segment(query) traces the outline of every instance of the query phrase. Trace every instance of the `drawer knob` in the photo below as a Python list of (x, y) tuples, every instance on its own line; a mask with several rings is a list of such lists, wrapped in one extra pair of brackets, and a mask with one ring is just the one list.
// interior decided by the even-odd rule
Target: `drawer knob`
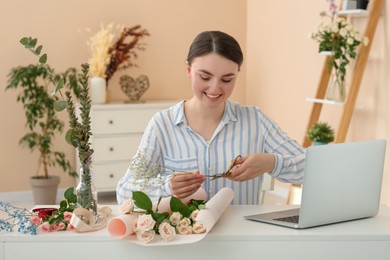
[(109, 120), (109, 124), (112, 125), (113, 125), (114, 121), (113, 120)]
[(114, 174), (111, 173), (109, 176), (110, 178), (114, 178)]
[(115, 150), (113, 149), (115, 148), (111, 147), (110, 146), (109, 151), (113, 152)]

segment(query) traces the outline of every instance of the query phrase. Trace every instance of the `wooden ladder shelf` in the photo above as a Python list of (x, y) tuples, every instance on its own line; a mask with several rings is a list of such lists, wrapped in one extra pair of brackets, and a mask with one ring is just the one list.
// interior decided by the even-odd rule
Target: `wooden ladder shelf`
[[(370, 0), (368, 10), (368, 19), (366, 24), (364, 36), (368, 37), (369, 41), (367, 46), (362, 45), (359, 50), (355, 65), (352, 72), (349, 89), (343, 107), (341, 118), (339, 122), (338, 129), (336, 129), (334, 143), (340, 143), (345, 142), (348, 130), (355, 107), (358, 94), (370, 51), (381, 12), (383, 1), (381, 0)], [(329, 83), (331, 72), (328, 66), (329, 61), (331, 61), (331, 56), (326, 56), (316, 94), (315, 99), (324, 101)], [(307, 138), (306, 134), (311, 127), (319, 120), (323, 104), (319, 102), (314, 102), (312, 108), (311, 113), (303, 141), (303, 147), (307, 147), (311, 145), (311, 141)], [(291, 184), (287, 200), (287, 204), (291, 204), (293, 201), (293, 193), (297, 188), (300, 189), (301, 185)], [(346, 17), (350, 15), (341, 13), (340, 16)]]
[[(359, 50), (355, 65), (352, 72), (349, 90), (347, 94), (338, 128), (335, 134), (335, 143), (341, 143), (345, 141), (348, 130), (355, 107), (358, 94), (372, 44), (379, 19), (381, 14), (382, 4), (383, 0), (370, 0), (368, 19), (365, 30), (364, 36), (368, 37), (369, 41), (367, 46), (362, 45)], [(331, 59), (331, 57), (327, 56), (324, 63), (315, 99), (324, 99), (330, 78), (331, 72), (328, 67), (328, 63)], [(323, 103), (313, 103), (312, 109), (303, 143), (304, 148), (310, 146), (311, 142), (306, 136), (307, 131), (311, 128), (311, 126), (319, 120)], [(349, 16), (346, 14), (341, 14), (338, 16)]]

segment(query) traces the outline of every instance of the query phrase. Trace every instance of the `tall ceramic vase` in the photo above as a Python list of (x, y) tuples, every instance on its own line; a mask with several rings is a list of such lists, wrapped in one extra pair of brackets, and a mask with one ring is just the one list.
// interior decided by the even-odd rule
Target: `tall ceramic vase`
[(90, 80), (90, 92), (91, 100), (92, 104), (102, 104), (106, 103), (106, 88), (107, 86), (106, 79), (101, 77), (92, 77)]
[(97, 193), (96, 188), (93, 184), (92, 177), (92, 168), (91, 164), (82, 164), (80, 168), (79, 178), (79, 182), (76, 188), (76, 193), (78, 205), (83, 208), (90, 210), (96, 217), (97, 213)]

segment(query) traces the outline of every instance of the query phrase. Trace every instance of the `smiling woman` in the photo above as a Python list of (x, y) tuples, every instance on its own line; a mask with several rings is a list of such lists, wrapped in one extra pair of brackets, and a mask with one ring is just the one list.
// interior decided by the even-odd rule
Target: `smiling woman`
[[(145, 131), (137, 154), (146, 159), (145, 165), (158, 165), (163, 171), (155, 172), (154, 176), (136, 175), (130, 167), (118, 183), (117, 190), (118, 203), (122, 203), (131, 196), (132, 191), (142, 189), (146, 190), (151, 198), (157, 199), (161, 196), (174, 195), (179, 198), (189, 197), (201, 188), (206, 191), (208, 198), (213, 197), (222, 187), (231, 187), (236, 195), (232, 204), (259, 204), (259, 197), (264, 174), (268, 173), (279, 180), (299, 183), (302, 179), (305, 158), (303, 148), (290, 138), (264, 113), (257, 107), (242, 106), (229, 100), (235, 87), (235, 83), (243, 60), (243, 56), (240, 45), (232, 36), (220, 31), (206, 31), (199, 34), (191, 44), (187, 58), (187, 74), (192, 87), (193, 97), (158, 113), (153, 117)], [(206, 178), (212, 176), (222, 172), (226, 173), (219, 178)], [(143, 187), (134, 184), (144, 178)]]

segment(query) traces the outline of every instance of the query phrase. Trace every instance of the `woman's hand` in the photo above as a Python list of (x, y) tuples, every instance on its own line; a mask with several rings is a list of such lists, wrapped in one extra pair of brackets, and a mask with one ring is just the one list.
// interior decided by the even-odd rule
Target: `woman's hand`
[(180, 199), (186, 198), (196, 192), (204, 181), (206, 177), (202, 175), (198, 172), (193, 173), (185, 172), (179, 172), (174, 174), (174, 175), (171, 179), (171, 188), (173, 195)]
[(255, 178), (267, 172), (271, 172), (274, 168), (275, 162), (275, 156), (272, 154), (254, 153), (256, 154), (251, 154), (247, 156), (239, 158), (236, 162), (236, 166), (229, 178), (234, 181), (240, 181), (240, 182)]

